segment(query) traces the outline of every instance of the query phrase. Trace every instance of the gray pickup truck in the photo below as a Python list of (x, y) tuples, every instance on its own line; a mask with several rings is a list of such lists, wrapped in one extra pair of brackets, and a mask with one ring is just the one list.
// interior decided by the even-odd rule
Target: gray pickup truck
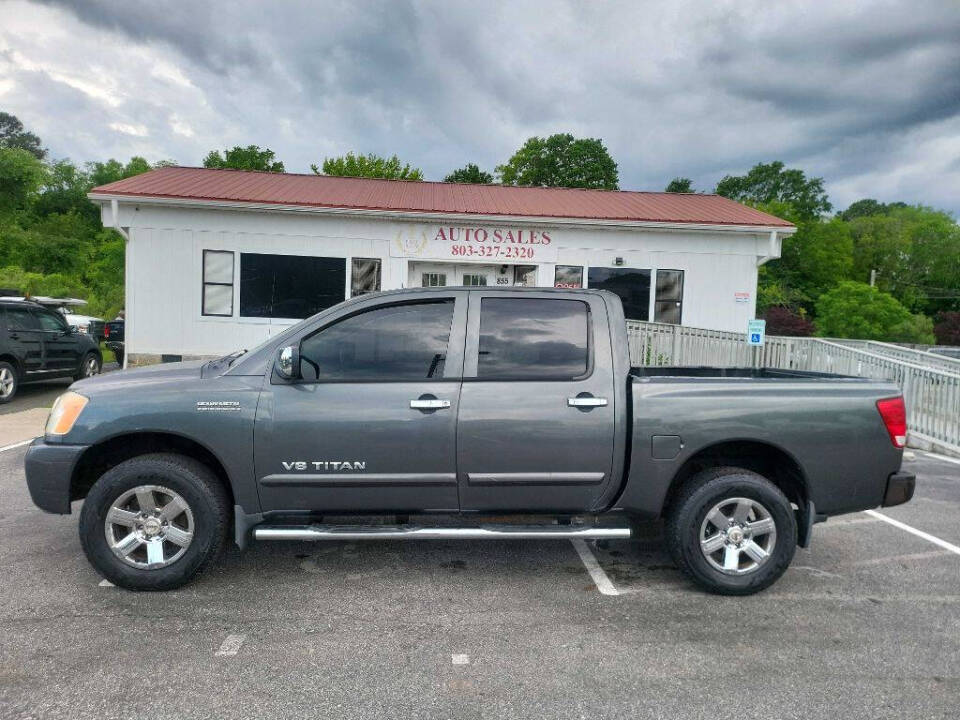
[(326, 310), (288, 329), (252, 351), (205, 362), (189, 362), (118, 372), (77, 382), (56, 402), (45, 430), (26, 455), (26, 478), (34, 502), (47, 512), (70, 513), (72, 501), (85, 498), (79, 522), (82, 547), (95, 569), (116, 585), (137, 590), (166, 590), (188, 582), (218, 555), (231, 531), (241, 549), (252, 540), (629, 538), (637, 521), (664, 518), (670, 553), (695, 584), (713, 592), (741, 595), (767, 588), (786, 570), (798, 545), (808, 545), (813, 524), (833, 515), (907, 502), (916, 479), (900, 470), (906, 431), (903, 402), (896, 386), (883, 382), (783, 370), (631, 367), (621, 300), (604, 291), (497, 288), (436, 288), (363, 295)]

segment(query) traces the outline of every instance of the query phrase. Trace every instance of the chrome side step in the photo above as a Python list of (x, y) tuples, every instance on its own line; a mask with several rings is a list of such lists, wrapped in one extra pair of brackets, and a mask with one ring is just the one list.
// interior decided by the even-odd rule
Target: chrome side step
[(330, 540), (431, 539), (439, 540), (458, 539), (599, 539), (628, 539), (631, 535), (630, 527), (586, 527), (519, 525), (486, 525), (475, 527), (368, 526), (341, 526), (312, 524), (295, 526), (258, 526), (253, 529), (253, 537), (258, 540), (290, 540), (301, 541)]

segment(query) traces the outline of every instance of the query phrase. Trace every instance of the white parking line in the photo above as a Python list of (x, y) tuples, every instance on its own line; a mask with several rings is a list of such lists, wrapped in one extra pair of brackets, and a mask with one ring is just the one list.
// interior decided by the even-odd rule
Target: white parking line
[(930, 452), (922, 451), (925, 456), (929, 457), (943, 461), (960, 465), (960, 459), (946, 456)]
[(247, 635), (239, 634), (229, 634), (214, 655), (220, 657), (236, 656), (239, 651)]
[(873, 510), (866, 510), (865, 513), (889, 524), (930, 542), (955, 554), (960, 555), (960, 546), (955, 545), (904, 523), (889, 517)]
[(6, 451), (21, 447), (32, 443), (35, 438), (33, 438), (5, 446), (0, 448), (0, 452)]
[(616, 596), (620, 594), (617, 589), (599, 564), (596, 558), (584, 540), (580, 539), (572, 539), (571, 541), (586, 569), (590, 575), (600, 593), (606, 595)]
[(469, 655), (465, 654), (451, 654), (451, 660), (453, 665), (470, 665), (470, 659)]
[(106, 579), (102, 579), (99, 583), (99, 587), (115, 587), (113, 583)]

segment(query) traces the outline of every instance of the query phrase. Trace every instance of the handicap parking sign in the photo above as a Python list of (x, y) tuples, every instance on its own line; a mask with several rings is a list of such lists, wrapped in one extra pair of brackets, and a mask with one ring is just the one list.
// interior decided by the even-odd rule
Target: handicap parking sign
[(762, 346), (764, 344), (765, 330), (765, 320), (759, 320), (755, 319), (748, 322), (747, 335), (747, 344), (750, 345)]

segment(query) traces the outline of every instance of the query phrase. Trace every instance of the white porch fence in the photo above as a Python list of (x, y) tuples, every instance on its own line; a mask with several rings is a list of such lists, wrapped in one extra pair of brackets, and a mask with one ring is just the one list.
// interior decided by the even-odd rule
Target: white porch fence
[(838, 341), (810, 338), (767, 336), (763, 347), (748, 346), (745, 341), (746, 334), (630, 320), (627, 324), (631, 363), (635, 365), (676, 366), (768, 367), (782, 369), (809, 370), (892, 381), (900, 387), (904, 395), (912, 440), (960, 454), (960, 363), (929, 353), (864, 341)]

